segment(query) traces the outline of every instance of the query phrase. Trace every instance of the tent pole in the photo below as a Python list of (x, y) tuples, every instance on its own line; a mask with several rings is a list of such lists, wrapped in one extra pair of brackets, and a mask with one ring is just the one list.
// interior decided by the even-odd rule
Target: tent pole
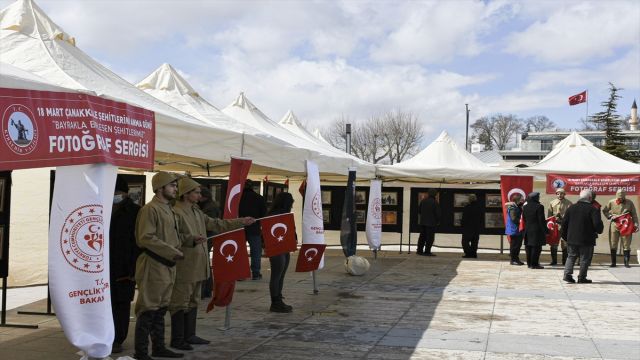
[(2, 281), (2, 304), (0, 312), (0, 327), (24, 328), (33, 329), (37, 329), (38, 325), (14, 324), (6, 324), (6, 312), (7, 290), (7, 278), (3, 276)]
[(320, 292), (319, 291), (317, 287), (316, 276), (316, 270), (312, 271), (312, 276), (313, 290), (313, 294), (316, 295)]

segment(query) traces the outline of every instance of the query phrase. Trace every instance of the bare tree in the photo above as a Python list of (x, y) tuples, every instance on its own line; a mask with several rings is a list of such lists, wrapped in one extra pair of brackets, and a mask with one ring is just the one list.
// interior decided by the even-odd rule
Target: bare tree
[(403, 161), (407, 156), (411, 156), (417, 153), (419, 145), (423, 138), (422, 126), (418, 124), (417, 115), (411, 112), (407, 112), (400, 110), (387, 112), (383, 117), (383, 136), (385, 140), (385, 145), (389, 150), (388, 158), (391, 164), (397, 163)]
[(487, 150), (493, 149), (494, 147), (500, 150), (505, 150), (507, 146), (513, 139), (516, 134), (524, 130), (524, 125), (522, 120), (515, 115), (511, 114), (505, 115), (501, 114), (497, 114), (490, 117), (483, 117), (475, 121), (471, 126), (473, 130), (473, 136), (479, 143), (484, 144)]
[(537, 115), (528, 118), (525, 125), (527, 130), (528, 131), (541, 132), (547, 130), (551, 130), (556, 128), (556, 124), (545, 116), (541, 115)]

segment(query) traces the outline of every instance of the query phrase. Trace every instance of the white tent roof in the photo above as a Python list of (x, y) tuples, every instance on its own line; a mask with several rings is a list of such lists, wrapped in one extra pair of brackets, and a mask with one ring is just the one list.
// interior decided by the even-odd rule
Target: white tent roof
[(55, 85), (43, 78), (6, 63), (0, 62), (0, 88), (47, 91), (66, 92), (74, 92), (74, 90), (69, 89)]
[[(4, 62), (44, 78), (56, 85), (143, 107), (156, 113), (156, 160), (169, 169), (185, 169), (198, 171), (196, 166), (219, 162), (227, 163), (231, 156), (254, 155), (253, 162), (266, 167), (275, 167), (281, 165), (273, 160), (274, 154), (264, 154), (263, 139), (222, 128), (216, 128), (205, 122), (188, 115), (170, 106), (137, 88), (95, 61), (75, 46), (75, 40), (49, 19), (45, 13), (30, 0), (20, 0), (0, 11), (0, 62)], [(304, 173), (304, 164), (292, 163), (282, 170)]]
[(331, 145), (322, 135), (320, 129), (316, 128), (313, 132), (313, 135), (317, 138), (322, 142), (328, 144), (326, 145)]
[(316, 142), (302, 138), (282, 127), (268, 117), (259, 109), (241, 92), (236, 100), (222, 110), (222, 112), (246, 125), (260, 130), (293, 145), (298, 148), (309, 150), (307, 159), (313, 160), (318, 164), (319, 168), (322, 173), (333, 173), (347, 175), (349, 167), (356, 167), (358, 178), (372, 178), (375, 174), (375, 169), (374, 165), (351, 156), (345, 153), (341, 154), (328, 149)]
[(566, 138), (557, 144), (551, 152), (537, 164), (531, 167), (518, 169), (519, 173), (527, 174), (542, 175), (549, 173), (574, 174), (640, 174), (640, 164), (633, 163), (619, 158), (604, 151), (598, 148), (589, 141), (574, 131)]
[(447, 132), (443, 131), (436, 140), (411, 159), (392, 165), (379, 165), (377, 174), (385, 177), (418, 181), (458, 182), (475, 181), (498, 181), (500, 173), (506, 170), (491, 168), (462, 148), (457, 145)]

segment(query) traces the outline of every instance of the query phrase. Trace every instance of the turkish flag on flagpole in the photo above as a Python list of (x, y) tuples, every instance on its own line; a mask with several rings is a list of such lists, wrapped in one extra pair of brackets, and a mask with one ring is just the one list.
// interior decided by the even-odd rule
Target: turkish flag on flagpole
[(296, 266), (296, 272), (308, 272), (317, 270), (323, 257), (323, 254), (327, 244), (302, 244), (299, 251), (298, 258)]
[(264, 240), (265, 250), (265, 256), (270, 257), (275, 256), (283, 253), (297, 251), (297, 246), (295, 228), (294, 213), (288, 213), (265, 217), (260, 219), (262, 230), (262, 236)]
[(547, 225), (548, 230), (549, 230), (546, 236), (546, 243), (549, 245), (558, 245), (560, 241), (560, 237), (559, 228), (557, 221), (557, 218), (554, 216), (552, 216), (546, 219)]
[(533, 176), (505, 175), (501, 175), (500, 180), (501, 194), (503, 206), (503, 216), (506, 228), (507, 220), (507, 207), (503, 205), (513, 201), (514, 195), (518, 194), (522, 197), (522, 201), (524, 201), (529, 193), (533, 191)]
[(629, 213), (624, 214), (614, 218), (613, 221), (621, 236), (627, 236), (632, 235), (635, 229), (635, 226)]
[(569, 97), (568, 102), (569, 100), (569, 105), (571, 106), (586, 102), (587, 100), (587, 92), (586, 90), (582, 92), (573, 96)]
[(215, 281), (225, 282), (248, 278), (251, 276), (247, 250), (246, 245), (245, 232), (243, 227), (235, 230), (217, 235), (213, 237), (212, 255), (213, 265), (213, 273)]
[(247, 159), (232, 158), (231, 161), (229, 179), (227, 189), (227, 194), (225, 200), (223, 219), (234, 219), (238, 217), (238, 213), (240, 198), (242, 194), (244, 187), (252, 162), (251, 160)]

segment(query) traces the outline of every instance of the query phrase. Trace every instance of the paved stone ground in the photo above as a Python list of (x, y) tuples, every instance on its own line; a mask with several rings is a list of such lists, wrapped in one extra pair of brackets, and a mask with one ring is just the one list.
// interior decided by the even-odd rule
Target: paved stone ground
[[(232, 310), (232, 328), (224, 332), (219, 330), (224, 321), (224, 308), (217, 308), (211, 314), (199, 313), (198, 334), (213, 341), (186, 354), (185, 359), (398, 359), (640, 359), (640, 267), (608, 269), (606, 257), (596, 257), (589, 276), (595, 283), (586, 285), (563, 283), (561, 267), (534, 270), (509, 265), (505, 255), (481, 254), (478, 260), (462, 259), (460, 253), (438, 253), (437, 258), (384, 252), (374, 261), (370, 252), (358, 252), (371, 260), (372, 268), (364, 277), (351, 277), (344, 272), (342, 252), (329, 249), (325, 269), (318, 272), (319, 294), (313, 295), (310, 274), (293, 272), (295, 256), (287, 276), (284, 292), (287, 302), (295, 307), (292, 314), (269, 314), (268, 261), (263, 261), (263, 280), (238, 282)], [(66, 340), (55, 317), (17, 315), (13, 310), (8, 317), (8, 322), (39, 323), (38, 330), (0, 328), (0, 359), (77, 359), (76, 350)], [(125, 345), (125, 354), (132, 354), (133, 321), (130, 336)], [(21, 309), (45, 309), (45, 302), (41, 301)], [(167, 339), (170, 324), (167, 317)]]

